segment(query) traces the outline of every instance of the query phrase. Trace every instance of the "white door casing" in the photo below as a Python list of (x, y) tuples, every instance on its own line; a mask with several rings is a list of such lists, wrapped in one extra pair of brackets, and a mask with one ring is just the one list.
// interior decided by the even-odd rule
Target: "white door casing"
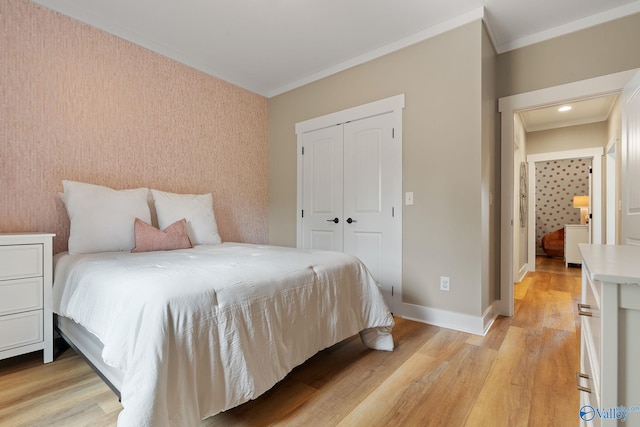
[[(588, 233), (589, 243), (594, 243), (603, 244), (602, 232), (603, 226), (602, 218), (606, 216), (606, 212), (603, 208), (602, 191), (602, 181), (603, 177), (602, 172), (602, 164), (603, 166), (602, 155), (600, 158), (596, 157), (592, 160), (592, 164), (589, 169), (588, 180), (588, 194), (589, 200), (587, 214)], [(594, 178), (594, 170), (599, 169), (598, 177)], [(596, 212), (596, 217), (599, 221), (594, 225), (594, 212)], [(597, 197), (594, 196), (594, 190), (596, 187), (599, 191)], [(596, 202), (598, 202), (598, 210), (595, 209)], [(595, 162), (599, 162), (596, 168)], [(581, 211), (579, 215), (583, 215)]]
[[(529, 183), (528, 229), (528, 271), (535, 271), (536, 243), (536, 168), (535, 163), (537, 162), (578, 158), (587, 158), (591, 159), (591, 165), (592, 173), (589, 174), (589, 196), (590, 202), (589, 212), (594, 212), (593, 218), (589, 222), (591, 243), (601, 243), (602, 236), (601, 232), (602, 224), (602, 202), (601, 198), (602, 178), (602, 164), (603, 148), (599, 147), (528, 155), (527, 160), (529, 167), (528, 179)], [(593, 191), (594, 196), (590, 195)]]
[[(402, 109), (404, 105), (404, 95), (399, 95), (295, 124), (298, 143), (298, 199), (297, 247), (307, 247), (314, 238), (318, 248), (326, 249), (327, 242), (332, 241), (334, 250), (343, 250), (359, 257), (369, 269), (376, 280), (390, 308), (397, 314), (401, 306), (402, 268)], [(312, 205), (308, 191), (315, 186), (307, 181), (323, 174), (312, 175), (309, 168), (319, 170), (329, 157), (329, 146), (338, 147), (338, 144), (327, 142), (337, 137), (339, 131), (344, 137), (342, 167), (343, 173), (342, 214), (330, 215), (329, 203), (321, 197), (328, 197), (330, 184), (324, 182), (315, 188), (317, 201), (313, 215), (307, 211)], [(339, 237), (334, 236), (341, 231), (343, 236), (343, 248), (338, 249)], [(323, 157), (322, 161), (310, 159), (318, 153)], [(314, 140), (315, 150), (311, 150), (306, 144)], [(332, 165), (332, 176), (338, 176)], [(318, 230), (312, 233), (308, 224)], [(338, 217), (339, 223), (328, 221)], [(338, 207), (340, 203), (334, 203), (332, 207)], [(326, 237), (333, 232), (333, 238)]]
[(499, 99), (499, 111), (501, 115), (501, 223), (500, 251), (501, 255), (500, 270), (500, 299), (494, 304), (499, 314), (512, 316), (514, 312), (513, 289), (514, 278), (513, 269), (514, 256), (513, 235), (514, 231), (513, 216), (514, 201), (513, 196), (513, 187), (515, 182), (513, 161), (514, 151), (514, 113), (521, 110), (530, 109), (577, 99), (619, 93), (638, 70), (629, 70), (621, 72), (565, 84), (510, 96)]
[(640, 72), (638, 72), (625, 87), (622, 94), (622, 176), (621, 183), (622, 187), (621, 244), (627, 244), (640, 245)]
[(617, 174), (618, 166), (617, 161), (618, 147), (618, 138), (614, 138), (607, 144), (605, 161), (606, 167), (606, 175), (605, 206), (606, 212), (605, 243), (609, 245), (613, 245), (617, 244), (617, 216), (619, 196), (617, 190)]

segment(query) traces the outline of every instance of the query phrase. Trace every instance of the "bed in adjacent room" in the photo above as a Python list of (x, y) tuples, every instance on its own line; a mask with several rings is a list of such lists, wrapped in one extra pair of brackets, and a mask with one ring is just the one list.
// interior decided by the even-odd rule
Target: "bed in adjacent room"
[[(363, 343), (373, 349), (393, 350), (391, 331), (393, 320), (373, 278), (359, 259), (343, 253), (236, 243), (220, 243), (217, 231), (208, 233), (198, 225), (198, 208), (188, 202), (197, 199), (209, 216), (210, 198), (204, 201), (198, 196), (153, 192), (159, 224), (169, 235), (131, 218), (122, 218), (122, 224), (131, 223), (124, 236), (132, 239), (118, 243), (129, 249), (111, 250), (101, 242), (94, 248), (91, 240), (99, 236), (80, 235), (84, 221), (96, 222), (83, 217), (96, 201), (111, 197), (111, 216), (122, 195), (128, 200), (134, 190), (108, 191), (73, 182), (64, 182), (65, 192), (63, 196), (71, 221), (69, 251), (55, 256), (54, 264), (53, 309), (58, 315), (58, 328), (62, 336), (81, 352), (121, 397), (123, 408), (118, 420), (118, 426), (197, 426), (202, 419), (256, 398), (317, 352), (360, 332)], [(136, 217), (146, 214), (139, 201), (147, 195), (139, 190)], [(175, 199), (169, 204), (174, 211), (170, 217), (162, 202), (164, 196)], [(117, 231), (112, 218), (109, 233), (101, 236), (109, 241)], [(183, 235), (195, 225), (197, 229), (186, 242)], [(175, 214), (182, 219), (165, 227)], [(91, 200), (83, 208), (77, 197)], [(165, 249), (175, 242), (179, 248)], [(85, 234), (94, 232), (87, 226)]]

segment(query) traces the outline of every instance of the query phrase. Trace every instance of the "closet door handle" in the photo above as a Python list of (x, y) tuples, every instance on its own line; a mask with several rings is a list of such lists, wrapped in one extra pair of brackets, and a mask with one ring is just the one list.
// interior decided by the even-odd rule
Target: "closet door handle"
[(584, 310), (587, 309), (591, 309), (591, 306), (587, 304), (578, 303), (577, 305), (578, 307), (578, 314), (582, 316), (592, 317), (593, 315), (593, 313), (589, 311)]
[(350, 224), (358, 221), (351, 219), (353, 218), (349, 218), (345, 221)]
[(339, 224), (339, 220), (336, 216), (336, 218), (332, 219), (325, 220), (328, 222), (333, 222), (337, 224), (338, 222)]

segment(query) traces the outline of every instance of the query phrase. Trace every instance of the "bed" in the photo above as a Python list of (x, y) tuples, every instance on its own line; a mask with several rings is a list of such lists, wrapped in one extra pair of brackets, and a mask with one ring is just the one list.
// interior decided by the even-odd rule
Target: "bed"
[(195, 244), (188, 248), (132, 253), (128, 251), (71, 251), (54, 256), (53, 310), (57, 315), (57, 327), (62, 337), (83, 354), (121, 398), (123, 409), (118, 418), (118, 426), (196, 426), (205, 418), (258, 397), (282, 379), (294, 368), (321, 350), (359, 333), (364, 345), (377, 350), (393, 350), (392, 329), (394, 322), (374, 279), (360, 260), (344, 253), (226, 242), (210, 244)]

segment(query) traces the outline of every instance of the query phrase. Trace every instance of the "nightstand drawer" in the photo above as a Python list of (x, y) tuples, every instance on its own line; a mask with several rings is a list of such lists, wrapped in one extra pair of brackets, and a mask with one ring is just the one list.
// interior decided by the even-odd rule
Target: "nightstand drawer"
[(51, 306), (52, 294), (52, 246), (54, 234), (48, 233), (29, 232), (25, 233), (0, 233), (0, 360), (43, 349), (43, 359), (46, 364), (53, 360), (53, 315)]
[(1, 351), (44, 341), (43, 334), (43, 310), (9, 315), (0, 317), (0, 351)]
[(43, 245), (39, 244), (30, 244), (28, 245), (16, 245), (0, 246), (0, 280), (4, 280), (43, 276)]
[(43, 277), (33, 277), (33, 278), (10, 280), (0, 281), (0, 316), (34, 310), (43, 308)]

